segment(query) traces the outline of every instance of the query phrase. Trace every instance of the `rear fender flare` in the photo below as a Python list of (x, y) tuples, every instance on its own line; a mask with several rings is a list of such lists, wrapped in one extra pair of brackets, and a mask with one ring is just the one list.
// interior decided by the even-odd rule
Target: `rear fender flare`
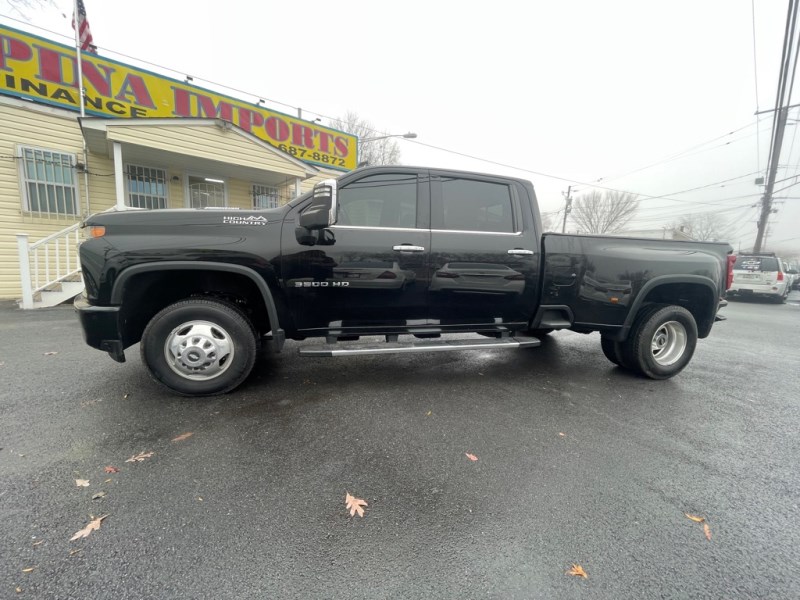
[[(706, 277), (698, 275), (664, 275), (649, 280), (642, 288), (636, 297), (622, 327), (614, 334), (609, 336), (616, 341), (623, 341), (627, 338), (634, 321), (642, 306), (647, 295), (660, 286), (670, 284), (698, 284), (708, 288), (711, 294), (711, 300), (706, 308), (712, 317), (708, 322), (713, 325), (713, 317), (718, 299), (718, 288), (713, 281)], [(711, 326), (699, 332), (699, 337), (706, 337)]]

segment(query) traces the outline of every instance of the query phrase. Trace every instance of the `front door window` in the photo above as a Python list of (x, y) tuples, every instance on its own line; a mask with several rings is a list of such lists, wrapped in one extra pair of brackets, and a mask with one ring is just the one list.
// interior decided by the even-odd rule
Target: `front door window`
[(188, 175), (188, 204), (190, 208), (222, 207), (226, 207), (225, 188), (225, 181), (216, 178)]

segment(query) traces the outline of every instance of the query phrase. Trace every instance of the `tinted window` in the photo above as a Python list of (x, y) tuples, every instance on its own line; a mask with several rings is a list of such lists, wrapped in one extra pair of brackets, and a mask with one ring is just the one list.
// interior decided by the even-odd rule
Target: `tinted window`
[(443, 208), (443, 229), (489, 232), (514, 232), (512, 206), (509, 185), (464, 179), (450, 178), (443, 178), (441, 183)]
[(738, 256), (734, 266), (734, 270), (737, 270), (771, 272), (776, 272), (780, 270), (778, 260), (779, 259), (771, 257), (749, 256)]
[(366, 177), (340, 188), (338, 198), (339, 208), (337, 224), (344, 225), (374, 227), (414, 228), (416, 223), (417, 181), (415, 174), (380, 174)]

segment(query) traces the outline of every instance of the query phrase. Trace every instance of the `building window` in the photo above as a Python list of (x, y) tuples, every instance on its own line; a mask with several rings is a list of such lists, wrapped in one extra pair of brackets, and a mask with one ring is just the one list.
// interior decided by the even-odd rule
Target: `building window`
[(188, 204), (190, 208), (226, 207), (225, 190), (225, 184), (224, 180), (209, 177), (195, 176), (190, 175), (188, 178)]
[(162, 209), (167, 208), (167, 187), (166, 170), (133, 165), (127, 165), (126, 171), (127, 177), (128, 206), (149, 209)]
[(253, 184), (252, 188), (253, 204), (253, 209), (266, 209), (277, 208), (279, 205), (279, 193), (277, 188), (269, 186), (257, 184)]
[(74, 168), (76, 155), (27, 147), (22, 147), (19, 152), (22, 164), (23, 196), (24, 211), (41, 215), (67, 217), (72, 217), (78, 215), (77, 188)]

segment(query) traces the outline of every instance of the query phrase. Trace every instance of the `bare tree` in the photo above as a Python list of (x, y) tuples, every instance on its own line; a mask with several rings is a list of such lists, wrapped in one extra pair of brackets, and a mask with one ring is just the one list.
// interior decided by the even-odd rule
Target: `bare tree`
[(543, 231), (546, 232), (553, 232), (558, 230), (558, 217), (557, 213), (553, 212), (542, 212), (541, 216)]
[(55, 0), (4, 0), (10, 9), (18, 14), (27, 21), (33, 20), (29, 13), (48, 8), (58, 8), (54, 1)]
[(590, 194), (577, 198), (571, 212), (571, 216), (582, 233), (601, 234), (616, 233), (623, 229), (632, 218), (638, 208), (638, 195), (629, 193), (609, 190), (604, 192), (593, 190)]
[(355, 111), (348, 111), (343, 117), (331, 120), (329, 126), (359, 137), (359, 163), (366, 163), (372, 165), (400, 164), (400, 147), (393, 138), (386, 138), (369, 141), (369, 138), (380, 137), (387, 134), (379, 132), (371, 122), (361, 117)]
[(704, 212), (684, 215), (678, 222), (677, 228), (683, 228), (693, 239), (701, 241), (724, 241), (732, 235), (732, 226), (729, 220), (721, 217), (716, 212)]

